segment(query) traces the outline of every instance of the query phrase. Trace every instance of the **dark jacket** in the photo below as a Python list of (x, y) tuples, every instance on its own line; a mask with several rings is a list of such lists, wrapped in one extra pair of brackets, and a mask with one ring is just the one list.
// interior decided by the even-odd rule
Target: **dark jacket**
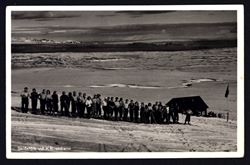
[(69, 100), (69, 97), (66, 95), (61, 95), (60, 98), (60, 102), (63, 104), (68, 104)]
[(58, 95), (57, 94), (53, 94), (52, 97), (53, 104), (54, 103), (58, 103), (59, 102), (58, 97)]
[(36, 92), (32, 92), (30, 97), (32, 101), (37, 101), (39, 97), (39, 94)]

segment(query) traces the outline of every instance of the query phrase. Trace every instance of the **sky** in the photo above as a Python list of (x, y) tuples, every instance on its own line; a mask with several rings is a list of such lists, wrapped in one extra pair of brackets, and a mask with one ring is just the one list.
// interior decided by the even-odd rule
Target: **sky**
[[(213, 29), (216, 32), (215, 38), (225, 35), (224, 33), (228, 33), (227, 37), (231, 37), (235, 34), (229, 34), (228, 32), (236, 30), (230, 25), (223, 26), (220, 24), (231, 23), (236, 23), (237, 19), (237, 15), (236, 11), (12, 11), (12, 37), (16, 39), (29, 38), (45, 38), (62, 41), (63, 40), (99, 41), (111, 41), (109, 42), (130, 41), (157, 40), (174, 39), (172, 38), (183, 39), (200, 38), (200, 31), (208, 31), (207, 26), (200, 26), (200, 29), (197, 24), (214, 24), (218, 23), (221, 25), (217, 27), (210, 27), (211, 30), (209, 34), (211, 38)], [(181, 28), (182, 24), (193, 24), (193, 27), (187, 26)], [(189, 30), (196, 29), (198, 34), (189, 32)], [(210, 37), (205, 35), (202, 37)], [(185, 28), (191, 28), (188, 30)]]

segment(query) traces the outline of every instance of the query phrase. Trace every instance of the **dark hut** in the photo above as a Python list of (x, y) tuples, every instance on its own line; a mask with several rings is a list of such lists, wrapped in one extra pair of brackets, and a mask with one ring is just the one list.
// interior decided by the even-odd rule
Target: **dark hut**
[(185, 113), (185, 111), (189, 109), (192, 110), (194, 116), (195, 115), (203, 115), (201, 114), (207, 115), (207, 110), (208, 106), (203, 100), (200, 96), (192, 96), (188, 97), (184, 97), (174, 98), (170, 100), (167, 104), (168, 106), (172, 106), (176, 109), (174, 110), (178, 110), (179, 113)]

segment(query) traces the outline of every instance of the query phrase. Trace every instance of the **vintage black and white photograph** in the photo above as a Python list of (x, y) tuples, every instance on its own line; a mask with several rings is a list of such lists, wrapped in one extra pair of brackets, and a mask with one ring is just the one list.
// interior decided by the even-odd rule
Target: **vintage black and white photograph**
[(214, 6), (192, 8), (164, 7), (157, 8), (151, 7), (117, 7), (87, 8), (73, 7), (57, 9), (43, 7), (27, 8), (17, 7), (10, 10), (9, 45), (9, 69), (9, 104), (8, 110), (10, 140), (7, 147), (11, 154), (25, 153), (54, 154), (69, 153), (63, 157), (76, 153), (84, 155), (93, 153), (97, 156), (107, 152), (123, 154), (158, 153), (176, 153), (180, 157), (185, 153), (204, 153), (211, 154), (221, 153), (228, 154), (243, 151), (243, 125), (237, 125), (244, 120), (239, 117), (244, 115), (242, 86), (243, 82), (243, 70), (239, 63), (243, 58), (243, 50), (238, 49), (243, 47), (243, 40), (239, 35), (243, 22), (239, 22), (239, 14), (242, 14), (238, 7), (219, 7)]

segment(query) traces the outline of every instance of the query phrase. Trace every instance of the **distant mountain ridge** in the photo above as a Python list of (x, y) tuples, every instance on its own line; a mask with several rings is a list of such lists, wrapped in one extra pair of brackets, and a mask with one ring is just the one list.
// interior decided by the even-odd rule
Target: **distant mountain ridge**
[(116, 52), (139, 51), (173, 51), (194, 50), (207, 49), (218, 48), (222, 48), (237, 47), (237, 40), (232, 39), (230, 40), (207, 40), (185, 41), (169, 41), (163, 42), (147, 43), (139, 42), (135, 43), (117, 44), (94, 43), (62, 43), (58, 44), (54, 43), (29, 44), (12, 44), (12, 53), (42, 53), (65, 52)]

